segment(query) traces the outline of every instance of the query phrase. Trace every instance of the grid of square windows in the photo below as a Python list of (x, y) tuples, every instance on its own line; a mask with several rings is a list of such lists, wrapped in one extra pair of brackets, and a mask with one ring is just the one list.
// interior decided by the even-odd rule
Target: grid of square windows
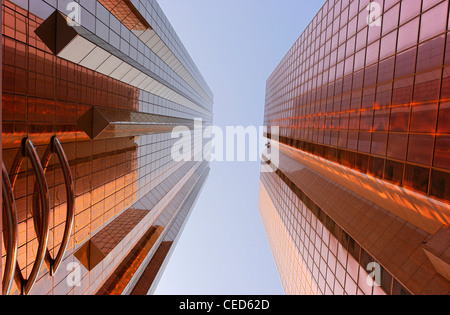
[(269, 198), (269, 200), (260, 200), (260, 210), (271, 243), (271, 247), (287, 294), (380, 295), (406, 295), (410, 294), (388, 271), (381, 267), (381, 283), (375, 286), (368, 285), (369, 275), (367, 271), (369, 265), (377, 261), (304, 194), (281, 172), (275, 173), (262, 173), (261, 178), (261, 184), (267, 196), (260, 189), (260, 198)]
[(445, 201), (450, 200), (450, 137), (448, 128), (450, 121), (448, 100), (450, 95), (450, 46), (448, 32), (449, 1), (393, 0), (376, 1), (382, 10), (380, 17), (381, 26), (369, 26), (367, 20), (370, 13), (368, 0), (328, 0), (271, 76), (267, 83), (265, 125), (270, 126), (280, 126), (280, 134), (283, 142), (358, 170)]

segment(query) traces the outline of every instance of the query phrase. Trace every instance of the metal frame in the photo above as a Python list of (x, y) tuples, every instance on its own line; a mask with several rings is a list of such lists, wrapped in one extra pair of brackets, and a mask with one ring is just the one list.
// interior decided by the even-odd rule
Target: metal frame
[[(61, 165), (66, 187), (67, 201), (67, 211), (65, 229), (63, 238), (58, 252), (54, 259), (52, 257), (47, 247), (45, 259), (50, 275), (50, 276), (54, 276), (57, 272), (67, 250), (72, 232), (75, 214), (74, 207), (75, 201), (73, 179), (69, 163), (59, 140), (55, 137), (53, 137), (49, 147), (44, 154), (41, 162), (44, 174), (44, 176), (49, 165), (51, 156), (55, 153), (57, 156)], [(40, 196), (38, 193), (39, 188), (36, 183), (33, 198), (33, 208), (35, 213), (33, 217), (36, 233), (41, 230), (42, 227), (40, 215)]]
[[(49, 212), (50, 208), (49, 197), (49, 190), (44, 171), (40, 162), (39, 157), (31, 140), (25, 138), (22, 142), (22, 149), (16, 157), (11, 172), (11, 188), (14, 190), (19, 171), (26, 157), (29, 159), (36, 177), (36, 183), (39, 191), (42, 214), (39, 216), (41, 220), (40, 227), (37, 231), (37, 237), (39, 244), (34, 264), (27, 280), (25, 279), (16, 259), (15, 278), (14, 276), (16, 284), (22, 295), (28, 295), (32, 289), (36, 281), (43, 264), (45, 258), (46, 250), (48, 246), (49, 230)], [(36, 209), (33, 208), (33, 216), (36, 216)]]
[(2, 163), (2, 185), (3, 209), (4, 222), (6, 223), (6, 227), (3, 233), (5, 241), (6, 255), (5, 272), (4, 270), (2, 285), (2, 291), (3, 295), (9, 295), (14, 279), (16, 269), (16, 265), (18, 249), (18, 220), (15, 199), (7, 170), (3, 162)]

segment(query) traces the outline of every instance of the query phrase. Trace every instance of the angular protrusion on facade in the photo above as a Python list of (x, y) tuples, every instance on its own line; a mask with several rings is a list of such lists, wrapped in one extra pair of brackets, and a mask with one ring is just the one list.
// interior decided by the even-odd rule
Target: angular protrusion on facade
[(56, 11), (48, 17), (35, 31), (36, 34), (56, 56), (78, 35), (78, 34), (74, 28), (68, 25), (67, 20), (59, 11)]
[(99, 134), (103, 131), (108, 127), (110, 123), (106, 119), (99, 111), (94, 108), (96, 107), (92, 107), (78, 120), (78, 124), (81, 128), (92, 140), (97, 138)]
[(96, 266), (102, 262), (106, 257), (102, 252), (93, 242), (89, 241), (88, 240), (74, 255), (83, 266), (89, 271), (93, 270)]
[(171, 133), (176, 126), (184, 126), (190, 129), (194, 129), (194, 121), (187, 119), (143, 113), (119, 110), (111, 109), (99, 108), (92, 106), (78, 121), (78, 126), (93, 140), (128, 137), (132, 137), (150, 134)]

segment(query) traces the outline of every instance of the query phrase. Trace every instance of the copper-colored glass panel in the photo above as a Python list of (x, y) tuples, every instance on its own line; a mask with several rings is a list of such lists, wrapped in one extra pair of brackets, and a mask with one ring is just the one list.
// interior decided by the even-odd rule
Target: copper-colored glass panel
[[(367, 45), (367, 34), (368, 30), (367, 27), (357, 33), (356, 38), (356, 51), (358, 51)], [(361, 58), (364, 60), (364, 57)], [(356, 67), (355, 70), (357, 69)]]
[(416, 45), (418, 39), (417, 35), (411, 35), (414, 34), (418, 34), (419, 26), (419, 18), (417, 18), (400, 27), (399, 31), (398, 42), (398, 46), (397, 51), (402, 51)]
[(373, 110), (368, 110), (361, 113), (360, 127), (359, 128), (360, 130), (369, 131), (372, 129), (373, 122), (373, 118), (374, 114), (373, 115)]
[(378, 71), (378, 83), (382, 83), (384, 82), (391, 81), (393, 78), (395, 63), (395, 57), (390, 57), (390, 58), (380, 61)]
[(342, 100), (341, 107), (341, 111), (348, 111), (350, 109), (351, 101), (351, 94), (345, 94), (347, 95), (343, 95)]
[(381, 37), (381, 27), (369, 27), (368, 40), (368, 44), (374, 43), (373, 42)]
[(387, 145), (388, 134), (386, 133), (373, 133), (372, 140), (372, 146), (371, 153), (377, 155), (385, 156), (386, 155)]
[(448, 13), (448, 2), (444, 1), (443, 3), (435, 7), (422, 15), (420, 31), (420, 40), (421, 42), (438, 34), (442, 33), (446, 30)]
[(383, 14), (383, 35), (387, 34), (389, 32), (394, 29), (398, 27), (399, 16), (400, 6), (398, 3), (397, 5), (393, 7)]
[(98, 0), (107, 9), (122, 23), (130, 30), (145, 30), (150, 28), (150, 26), (143, 16), (139, 12), (134, 6), (130, 0)]
[[(347, 93), (352, 91), (353, 75), (352, 76), (351, 74), (345, 77), (344, 76), (343, 87), (343, 93)], [(353, 64), (352, 62), (352, 66), (353, 68)]]
[(409, 138), (408, 151), (408, 161), (425, 165), (432, 165), (432, 159), (434, 147), (434, 140), (435, 142), (434, 136), (428, 135), (416, 135), (412, 134)]
[(358, 148), (358, 137), (359, 133), (357, 132), (349, 132), (348, 137), (347, 149), (351, 150), (355, 150), (355, 152)]
[(360, 127), (360, 123), (361, 113), (359, 112), (352, 112), (351, 114), (350, 112), (349, 123), (349, 129), (352, 130), (358, 130)]
[(373, 130), (376, 131), (386, 131), (388, 130), (389, 122), (389, 109), (376, 109), (374, 115)]
[(445, 36), (439, 36), (428, 41), (420, 45), (419, 46), (418, 51), (417, 62), (417, 66), (416, 71), (419, 72), (438, 67), (442, 66), (444, 54)]
[(372, 134), (369, 132), (360, 132), (359, 135), (359, 139), (358, 150), (359, 152), (370, 153), (371, 149)]
[(441, 69), (433, 71), (428, 72), (418, 75), (416, 75), (416, 79), (414, 91), (414, 102), (420, 102), (435, 101), (439, 100), (439, 96), (441, 80), (442, 71)]
[(442, 83), (441, 90), (441, 99), (446, 101), (450, 100), (450, 67), (445, 67), (443, 73)]
[(397, 41), (397, 31), (394, 31), (389, 34), (383, 37), (381, 40), (380, 59), (384, 59), (388, 57), (390, 57), (395, 54), (396, 45)]
[(388, 157), (397, 159), (401, 160), (405, 160), (406, 156), (407, 147), (408, 141), (408, 135), (406, 134), (389, 134), (388, 146), (387, 155)]
[(446, 34), (446, 42), (445, 57), (444, 64), (446, 64), (446, 65), (450, 63), (450, 37), (448, 31)]
[(410, 110), (410, 106), (399, 106), (401, 107), (396, 107), (391, 109), (390, 123), (390, 127), (389, 129), (390, 131), (401, 132), (407, 132), (408, 130), (409, 124)]
[(392, 104), (395, 105), (406, 105), (410, 103), (411, 103), (412, 99), (413, 83), (413, 79), (412, 77), (400, 80), (394, 82), (394, 87), (393, 91)]
[(362, 95), (362, 91), (356, 91), (358, 92), (353, 92), (351, 98), (351, 109), (361, 110)]
[(353, 76), (353, 90), (358, 90), (363, 88), (364, 76), (364, 70), (360, 70), (360, 71), (354, 73)]
[(341, 130), (345, 130), (348, 129), (349, 123), (349, 113), (345, 113), (340, 115), (340, 128)]
[(365, 87), (369, 87), (375, 85), (377, 82), (378, 69), (378, 65), (376, 64), (371, 66), (370, 66), (365, 69), (364, 81), (364, 85)]
[(344, 76), (346, 76), (352, 73), (354, 66), (354, 55), (351, 56), (345, 59), (344, 64)]
[(376, 41), (369, 46), (367, 48), (366, 62), (366, 66), (370, 65), (379, 61), (379, 55), (380, 45), (380, 41)]
[(362, 106), (361, 108), (364, 109), (370, 109), (374, 108), (375, 98), (375, 87), (371, 88), (366, 88), (363, 93)]
[(415, 47), (408, 50), (397, 55), (396, 61), (395, 74), (395, 78), (398, 78), (406, 76), (411, 75), (415, 72), (416, 57), (417, 51), (417, 47)]
[(377, 108), (384, 108), (390, 106), (391, 102), (392, 90), (392, 83), (388, 83), (388, 84), (381, 85), (377, 87), (376, 97), (376, 101), (374, 107)]
[(437, 103), (426, 103), (424, 104), (412, 105), (411, 129), (411, 132), (424, 133), (434, 133), (436, 129), (436, 124), (438, 105)]
[(450, 136), (437, 136), (436, 141), (435, 153), (434, 158), (434, 166), (437, 167), (450, 170)]
[(400, 23), (402, 24), (415, 17), (420, 14), (421, 8), (422, 0), (409, 0), (406, 2), (402, 2), (400, 18)]

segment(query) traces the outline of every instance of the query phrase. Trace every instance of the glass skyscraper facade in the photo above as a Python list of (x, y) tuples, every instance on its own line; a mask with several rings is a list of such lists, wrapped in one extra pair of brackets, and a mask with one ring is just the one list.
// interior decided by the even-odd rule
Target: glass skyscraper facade
[[(173, 127), (182, 126), (194, 130), (194, 119), (203, 119), (203, 127), (211, 125), (213, 118), (213, 94), (155, 0), (79, 0), (75, 1), (23, 0), (2, 0), (2, 123), (3, 207), (1, 264), (3, 277), (2, 294), (46, 294), (53, 295), (80, 294), (146, 294), (152, 292), (170, 256), (209, 173), (209, 164), (206, 160), (174, 161), (171, 152), (173, 145), (180, 140), (171, 138)], [(194, 147), (192, 142), (185, 145)]]
[(274, 140), (272, 146), (280, 146), (280, 167), (271, 173), (261, 173), (260, 210), (286, 293), (299, 294), (450, 294), (450, 106), (450, 44), (449, 1), (429, 0), (328, 0), (321, 9), (267, 81), (264, 126), (279, 127), (279, 143)]

